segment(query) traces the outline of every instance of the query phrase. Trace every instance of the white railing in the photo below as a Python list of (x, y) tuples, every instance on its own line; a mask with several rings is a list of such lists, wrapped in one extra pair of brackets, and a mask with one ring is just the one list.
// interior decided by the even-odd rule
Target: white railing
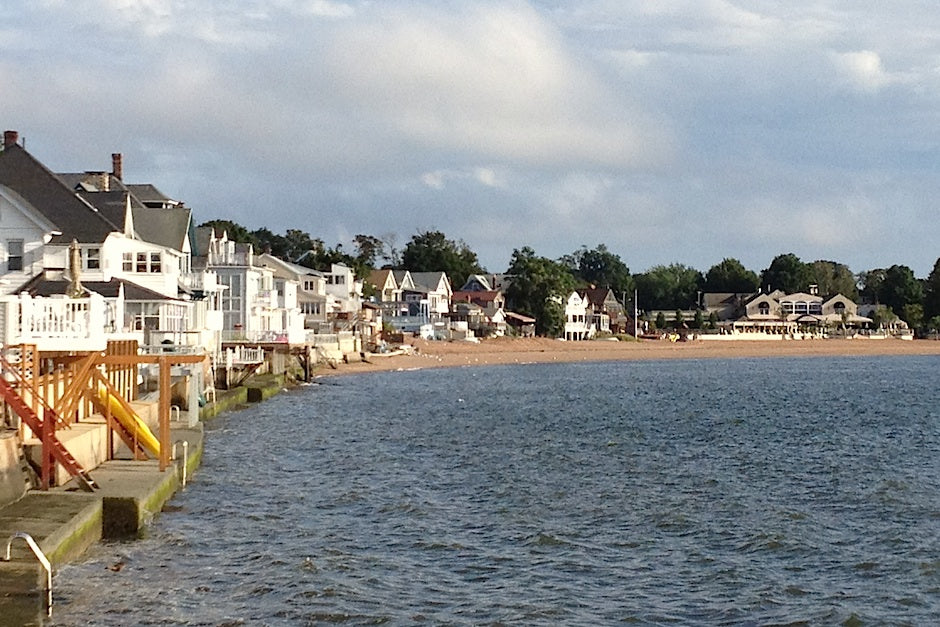
[(225, 349), (222, 356), (222, 360), (226, 368), (231, 368), (236, 365), (255, 364), (264, 362), (264, 350), (260, 347), (239, 346)]
[[(86, 298), (72, 299), (64, 297), (31, 297), (25, 293), (18, 296), (0, 297), (0, 309), (4, 310), (0, 318), (3, 322), (0, 340), (5, 344), (36, 344), (39, 350), (104, 350), (109, 335), (116, 331), (112, 328), (106, 328), (107, 304), (99, 294)], [(123, 312), (115, 312), (111, 319), (123, 319)]]

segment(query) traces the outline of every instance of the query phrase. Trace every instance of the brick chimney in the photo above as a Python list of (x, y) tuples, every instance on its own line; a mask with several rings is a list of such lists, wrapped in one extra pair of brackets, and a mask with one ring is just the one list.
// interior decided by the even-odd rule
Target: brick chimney
[(112, 153), (112, 171), (111, 173), (116, 179), (121, 180), (123, 179), (123, 158), (121, 153)]
[(18, 142), (18, 132), (14, 130), (5, 130), (3, 136), (3, 145), (5, 148), (14, 145)]

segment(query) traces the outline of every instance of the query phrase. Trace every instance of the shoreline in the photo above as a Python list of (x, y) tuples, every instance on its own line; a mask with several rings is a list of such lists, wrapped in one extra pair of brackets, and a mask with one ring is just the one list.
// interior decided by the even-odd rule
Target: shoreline
[(315, 376), (336, 376), (374, 372), (491, 365), (680, 359), (719, 359), (793, 357), (895, 356), (940, 356), (940, 341), (887, 339), (882, 340), (852, 339), (692, 341), (675, 343), (664, 340), (619, 341), (597, 340), (572, 342), (543, 338), (499, 338), (468, 342), (429, 341), (415, 338), (410, 341), (415, 353), (373, 358), (366, 356), (369, 361), (342, 363), (335, 369), (318, 371)]

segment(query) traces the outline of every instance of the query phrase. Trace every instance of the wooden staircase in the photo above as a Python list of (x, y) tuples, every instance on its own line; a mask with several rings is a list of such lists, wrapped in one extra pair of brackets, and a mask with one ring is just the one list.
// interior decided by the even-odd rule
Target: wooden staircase
[[(44, 408), (44, 419), (41, 419), (4, 378), (0, 376), (0, 394), (6, 403), (27, 425), (34, 433), (42, 438), (43, 444), (43, 457), (50, 453), (53, 459), (62, 465), (70, 475), (74, 477), (82, 489), (89, 492), (94, 491), (98, 486), (89, 474), (81, 466), (55, 435), (54, 424), (59, 420), (54, 410), (48, 407)], [(44, 477), (43, 482), (48, 481), (50, 477)]]

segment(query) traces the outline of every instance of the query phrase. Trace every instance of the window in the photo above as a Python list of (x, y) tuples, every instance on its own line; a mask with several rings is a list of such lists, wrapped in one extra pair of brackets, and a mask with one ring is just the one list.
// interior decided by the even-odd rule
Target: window
[(22, 271), (24, 268), (24, 261), (23, 257), (24, 253), (24, 240), (8, 240), (7, 244), (8, 258), (8, 271)]
[(100, 249), (96, 248), (90, 248), (85, 251), (85, 264), (84, 262), (85, 269), (90, 270), (100, 269)]
[(122, 268), (125, 272), (148, 273), (160, 273), (162, 270), (162, 258), (159, 252), (140, 252), (136, 253), (123, 253), (122, 258)]
[(769, 315), (770, 307), (769, 303), (765, 302), (758, 303), (758, 310), (760, 315)]

